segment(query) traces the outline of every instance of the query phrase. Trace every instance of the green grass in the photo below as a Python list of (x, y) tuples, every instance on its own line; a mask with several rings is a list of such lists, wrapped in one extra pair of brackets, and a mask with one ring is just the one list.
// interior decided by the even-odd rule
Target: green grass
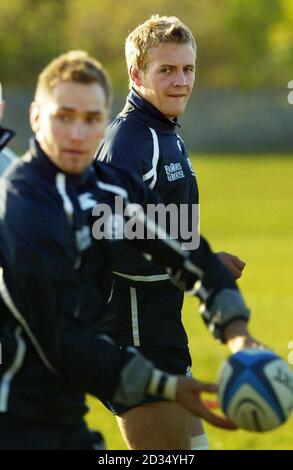
[[(289, 355), (288, 342), (293, 339), (293, 169), (293, 160), (287, 156), (275, 155), (248, 157), (235, 155), (227, 157), (223, 156), (195, 156), (193, 161), (200, 187), (201, 201), (201, 230), (212, 244), (214, 250), (229, 251), (241, 257), (247, 264), (240, 286), (252, 311), (251, 330), (255, 336), (270, 346), (285, 359)], [(197, 313), (197, 300), (188, 298), (185, 302), (184, 311), (184, 323), (188, 332), (193, 362), (193, 373), (201, 379), (214, 381), (220, 364), (228, 354), (227, 348), (215, 342), (205, 328)], [(242, 431), (226, 432), (206, 425), (211, 448), (216, 449), (293, 449), (292, 434), (293, 416), (287, 423), (275, 431), (259, 434)], [(126, 448), (121, 438), (115, 420), (107, 410), (94, 399), (89, 399), (91, 410), (88, 416), (88, 422), (94, 427), (102, 430), (106, 437), (109, 448), (118, 450)]]

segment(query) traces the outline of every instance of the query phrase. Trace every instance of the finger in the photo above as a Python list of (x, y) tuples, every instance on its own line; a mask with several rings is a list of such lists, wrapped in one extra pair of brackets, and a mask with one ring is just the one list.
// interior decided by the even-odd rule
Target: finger
[(216, 384), (210, 383), (202, 382), (198, 380), (193, 379), (197, 391), (199, 392), (216, 393), (217, 393), (218, 389), (218, 387)]
[(273, 349), (261, 343), (257, 342), (254, 343), (253, 342), (251, 347), (255, 349), (264, 350), (268, 350), (273, 351)]
[(230, 263), (227, 267), (234, 278), (237, 279), (241, 277), (242, 272), (234, 263)]
[(246, 265), (246, 263), (241, 260), (240, 259), (236, 257), (235, 261), (235, 265), (240, 271), (244, 271), (243, 270)]
[(236, 266), (232, 266), (230, 270), (231, 273), (235, 279), (239, 279), (240, 278), (242, 274), (242, 270), (241, 270), (237, 268), (234, 267)]
[(215, 409), (219, 409), (220, 407), (219, 403), (217, 401), (209, 400), (202, 400), (202, 403), (203, 401), (205, 407), (210, 410)]
[(201, 401), (198, 405), (198, 411), (197, 411), (200, 416), (212, 425), (219, 428), (227, 430), (235, 430), (238, 428), (231, 421), (224, 417), (219, 416), (209, 411), (204, 405)]

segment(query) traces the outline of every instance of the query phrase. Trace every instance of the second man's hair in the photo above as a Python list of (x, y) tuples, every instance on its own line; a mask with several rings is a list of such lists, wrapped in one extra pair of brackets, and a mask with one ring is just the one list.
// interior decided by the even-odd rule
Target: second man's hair
[(89, 56), (87, 52), (83, 51), (69, 51), (69, 52), (61, 55), (50, 62), (39, 75), (36, 89), (35, 98), (36, 102), (44, 94), (50, 93), (53, 88), (60, 82), (72, 81), (78, 83), (87, 84), (96, 83), (101, 86), (105, 94), (107, 107), (110, 108), (112, 103), (112, 89), (110, 79), (107, 73), (99, 61)]
[(192, 33), (190, 29), (176, 17), (172, 16), (166, 16), (153, 15), (149, 19), (139, 26), (128, 35), (125, 46), (125, 52), (128, 71), (132, 65), (136, 66), (139, 70), (146, 71), (148, 66), (148, 56), (150, 48), (158, 46), (163, 43), (171, 43), (182, 44), (191, 43), (195, 51), (196, 49), (196, 44)]

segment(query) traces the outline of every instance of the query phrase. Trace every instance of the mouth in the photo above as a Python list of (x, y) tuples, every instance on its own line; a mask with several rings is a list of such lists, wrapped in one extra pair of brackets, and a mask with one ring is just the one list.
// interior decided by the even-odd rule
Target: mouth
[(63, 149), (63, 153), (67, 154), (71, 156), (77, 156), (75, 157), (86, 155), (87, 153), (87, 152), (83, 150), (71, 149)]
[(169, 94), (166, 96), (173, 98), (183, 98), (187, 97), (187, 94)]

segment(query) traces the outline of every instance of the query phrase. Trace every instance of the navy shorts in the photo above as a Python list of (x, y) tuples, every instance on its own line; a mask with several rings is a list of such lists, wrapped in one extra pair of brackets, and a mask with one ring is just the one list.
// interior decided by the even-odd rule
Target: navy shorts
[(6, 413), (0, 413), (0, 450), (100, 450), (105, 448), (105, 444), (102, 435), (98, 432), (92, 431), (87, 427), (86, 423), (82, 421), (74, 426), (62, 426), (30, 421), (24, 418), (19, 417)]
[[(155, 365), (155, 367), (171, 374), (180, 375), (191, 375), (191, 366), (192, 362), (188, 348), (174, 348), (158, 349), (152, 349), (136, 348), (149, 360)], [(114, 405), (105, 399), (100, 400), (114, 415), (119, 415), (131, 409), (144, 404), (150, 403), (154, 403), (162, 401), (167, 401), (163, 398), (158, 396), (152, 396), (148, 395), (142, 402), (132, 406)]]

